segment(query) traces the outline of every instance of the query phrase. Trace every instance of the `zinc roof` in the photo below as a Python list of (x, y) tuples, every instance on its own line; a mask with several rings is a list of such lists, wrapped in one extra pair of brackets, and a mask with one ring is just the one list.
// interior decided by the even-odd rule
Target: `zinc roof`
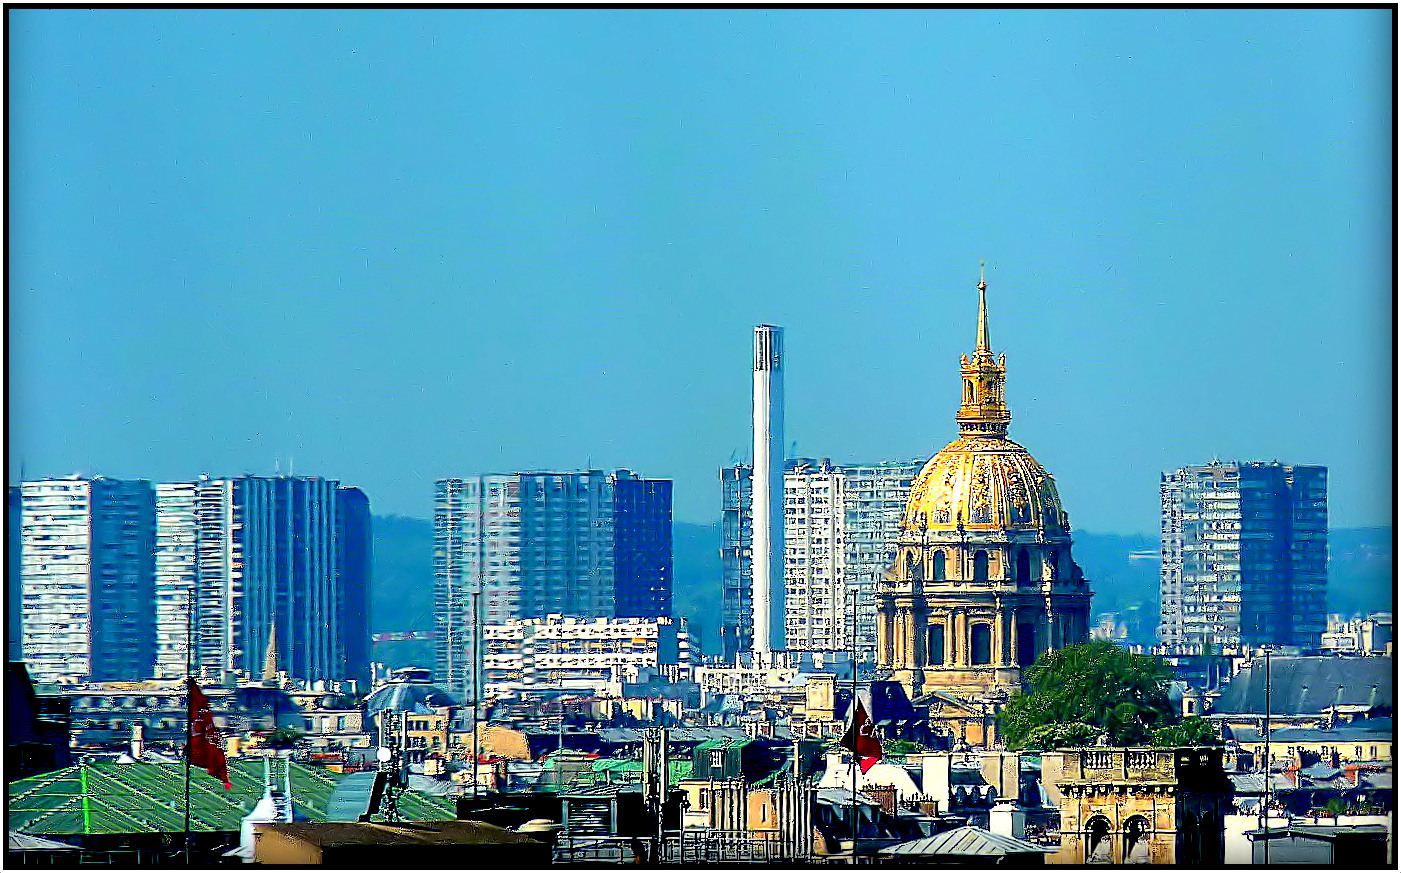
[(965, 826), (928, 837), (897, 844), (881, 850), (881, 854), (936, 856), (1000, 856), (1010, 854), (1043, 853), (1053, 853), (1055, 850), (1009, 836), (996, 834), (982, 828)]

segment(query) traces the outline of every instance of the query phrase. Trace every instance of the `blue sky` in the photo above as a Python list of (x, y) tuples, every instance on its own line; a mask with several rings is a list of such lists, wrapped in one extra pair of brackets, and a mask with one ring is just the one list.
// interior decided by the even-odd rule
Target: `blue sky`
[(1105, 532), (1155, 532), (1160, 471), (1217, 457), (1328, 464), (1333, 525), (1389, 524), (1392, 512), (1391, 12), (1387, 10), (10, 10), (9, 479), (77, 472), (158, 479), (295, 469), (364, 487), (376, 512), (431, 516), (433, 479), (485, 471), (622, 466), (674, 481), (677, 519), (707, 522), (718, 516), (717, 467), (749, 455), (749, 342), (757, 322), (787, 328), (787, 437), (802, 455), (852, 462), (929, 456), (955, 436), (959, 355), (973, 346), (978, 259), (987, 259), (993, 345), (1007, 354), (1012, 433), (1054, 473), (1074, 526)]

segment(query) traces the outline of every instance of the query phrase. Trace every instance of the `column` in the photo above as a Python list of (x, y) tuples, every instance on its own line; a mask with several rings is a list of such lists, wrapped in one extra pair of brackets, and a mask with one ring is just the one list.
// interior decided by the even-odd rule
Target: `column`
[(960, 608), (955, 611), (955, 624), (956, 628), (954, 650), (954, 665), (961, 667), (969, 666), (970, 661), (967, 614)]
[(878, 602), (876, 629), (877, 637), (877, 655), (876, 659), (878, 665), (893, 665), (888, 650), (889, 633), (888, 626), (889, 618), (887, 604), (882, 600)]
[(929, 663), (927, 652), (927, 614), (924, 607), (920, 606), (911, 610), (911, 630), (913, 641), (913, 653), (914, 663), (922, 668), (927, 667)]

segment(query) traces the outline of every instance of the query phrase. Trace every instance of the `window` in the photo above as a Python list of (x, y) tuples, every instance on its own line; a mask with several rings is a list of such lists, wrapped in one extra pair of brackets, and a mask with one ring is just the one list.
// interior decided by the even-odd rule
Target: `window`
[(946, 556), (944, 550), (936, 550), (933, 556), (933, 581), (945, 581), (946, 577)]
[(1026, 549), (1017, 549), (1015, 564), (1015, 582), (1019, 585), (1025, 585), (1029, 583), (1030, 579), (1030, 557)]
[(941, 624), (929, 625), (927, 632), (927, 663), (932, 666), (937, 666), (945, 664), (945, 627)]
[(988, 582), (989, 564), (988, 552), (982, 550), (977, 550), (974, 555), (974, 560), (973, 581), (976, 583), (984, 583)]
[(974, 665), (983, 665), (992, 663), (991, 640), (991, 629), (989, 624), (979, 623), (972, 626), (970, 636), (971, 659)]

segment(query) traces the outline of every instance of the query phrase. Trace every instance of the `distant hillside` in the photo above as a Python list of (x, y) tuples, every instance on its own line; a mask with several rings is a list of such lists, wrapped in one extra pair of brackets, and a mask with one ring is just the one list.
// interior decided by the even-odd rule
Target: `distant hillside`
[(693, 636), (699, 635), (701, 652), (720, 654), (719, 626), (722, 596), (719, 527), (718, 523), (709, 525), (676, 522), (673, 527), (674, 576), (673, 583), (673, 614), (687, 618)]
[(1389, 527), (1331, 529), (1329, 545), (1330, 556), (1327, 601), (1328, 611), (1346, 614), (1375, 612), (1392, 609), (1394, 582), (1393, 529)]
[[(431, 521), (397, 516), (374, 517), (374, 574), (371, 596), (371, 632), (433, 629), (433, 533)], [(1117, 612), (1138, 631), (1133, 635), (1145, 644), (1153, 642), (1158, 620), (1159, 542), (1158, 534), (1120, 535), (1075, 531), (1074, 555), (1095, 591), (1091, 613)], [(1337, 529), (1330, 532), (1330, 574), (1327, 601), (1329, 612), (1370, 612), (1391, 609), (1393, 572), (1392, 535), (1390, 527)], [(673, 614), (686, 617), (706, 653), (718, 652), (721, 597), (718, 524), (675, 523), (673, 530), (674, 565)], [(431, 645), (413, 642), (376, 645), (376, 655), (383, 660), (421, 663), (431, 659)]]

